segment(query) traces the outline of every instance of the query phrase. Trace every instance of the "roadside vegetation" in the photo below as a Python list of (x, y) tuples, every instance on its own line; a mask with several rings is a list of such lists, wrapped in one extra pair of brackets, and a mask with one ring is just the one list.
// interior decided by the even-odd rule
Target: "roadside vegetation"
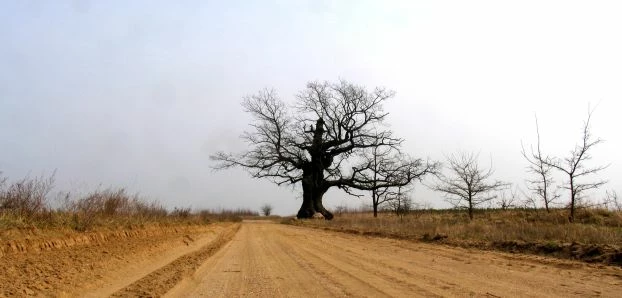
[(0, 231), (14, 230), (51, 229), (67, 229), (79, 232), (101, 229), (126, 229), (139, 228), (148, 225), (201, 225), (213, 222), (232, 221), (241, 221), (243, 217), (258, 217), (259, 213), (250, 209), (220, 210), (206, 210), (194, 211), (188, 207), (179, 207), (169, 210), (158, 202), (150, 200), (138, 194), (130, 193), (122, 188), (109, 188), (93, 191), (80, 195), (68, 193), (59, 193), (52, 195), (54, 184), (54, 174), (49, 177), (28, 177), (14, 181), (10, 181), (5, 177), (0, 176)]
[(622, 265), (622, 210), (599, 208), (578, 208), (574, 222), (568, 222), (567, 209), (530, 209), (526, 208), (506, 209), (478, 209), (474, 211), (474, 219), (470, 219), (469, 214), (459, 209), (449, 209), (443, 210), (427, 209), (409, 210), (397, 215), (395, 211), (383, 211), (375, 219), (371, 210), (351, 210), (341, 207), (332, 221), (320, 220), (298, 221), (288, 221), (287, 223), (349, 233), (409, 240), (432, 242), (457, 246), (549, 255), (565, 258)]

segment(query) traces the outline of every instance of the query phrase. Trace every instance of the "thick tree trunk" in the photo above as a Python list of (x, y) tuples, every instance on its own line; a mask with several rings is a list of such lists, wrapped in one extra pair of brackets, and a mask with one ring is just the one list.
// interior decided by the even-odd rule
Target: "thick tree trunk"
[(325, 186), (324, 171), (332, 162), (332, 157), (327, 157), (323, 156), (324, 153), (322, 148), (323, 144), (322, 136), (324, 132), (324, 122), (322, 118), (319, 118), (316, 123), (316, 128), (313, 132), (313, 144), (308, 152), (311, 156), (311, 162), (305, 165), (303, 169), (303, 177), (302, 181), (303, 191), (303, 200), (302, 205), (297, 215), (298, 218), (311, 218), (317, 212), (321, 213), (327, 221), (333, 218), (332, 213), (325, 209), (322, 202), (323, 195), (329, 188)]
[[(377, 192), (374, 188), (374, 190), (372, 190), (372, 199), (373, 211), (373, 215), (376, 219), (377, 218), (378, 202)], [(376, 179), (376, 176), (374, 176), (374, 179)]]
[(315, 213), (318, 212), (322, 214), (326, 220), (330, 220), (334, 217), (332, 213), (325, 209), (322, 202), (323, 196), (327, 189), (322, 188), (317, 186), (316, 183), (311, 182), (312, 179), (303, 179), (302, 183), (303, 189), (303, 201), (296, 217), (300, 219), (308, 218), (312, 218)]
[(333, 215), (333, 214), (326, 209), (324, 208), (322, 200), (323, 198), (325, 191), (320, 193), (314, 197), (314, 201), (315, 209), (316, 211), (322, 214), (325, 220), (332, 220), (334, 216)]
[(313, 216), (316, 212), (315, 206), (313, 202), (312, 190), (312, 186), (307, 183), (306, 184), (303, 180), (302, 186), (303, 184), (303, 201), (297, 215), (297, 218), (301, 219), (306, 218), (312, 218)]

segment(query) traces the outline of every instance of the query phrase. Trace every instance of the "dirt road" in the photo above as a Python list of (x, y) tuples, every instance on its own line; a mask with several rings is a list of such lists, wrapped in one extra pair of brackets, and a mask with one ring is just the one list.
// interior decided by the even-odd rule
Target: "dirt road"
[[(204, 226), (164, 228), (157, 227), (119, 232), (78, 242), (65, 238), (54, 242), (59, 245), (47, 246), (44, 250), (28, 249), (24, 251), (8, 252), (0, 256), (0, 297), (20, 297), (24, 296), (55, 297), (107, 297), (115, 293), (127, 296), (142, 295), (137, 291), (146, 287), (149, 293), (164, 293), (185, 276), (189, 275), (214, 252), (222, 243), (232, 238), (240, 224), (218, 223)], [(40, 245), (32, 239), (22, 243), (24, 248)], [(177, 276), (169, 277), (161, 271), (171, 272)], [(100, 233), (91, 233), (91, 236), (100, 236)], [(157, 273), (159, 278), (149, 278)], [(81, 234), (80, 239), (89, 237)], [(4, 248), (7, 243), (0, 243)]]
[(440, 296), (513, 297), (519, 296), (550, 297), (588, 296), (619, 297), (622, 292), (622, 268), (590, 265), (583, 263), (539, 257), (456, 248), (439, 245), (361, 236), (279, 224), (266, 221), (255, 221), (233, 224), (225, 223), (193, 228), (153, 229), (136, 232), (130, 237), (114, 237), (104, 241), (55, 247), (33, 252), (8, 252), (0, 257), (0, 297), (30, 296), (101, 297), (158, 297), (164, 295), (171, 297), (334, 297), (340, 296), (369, 297), (393, 296), (398, 297)]
[(185, 279), (168, 293), (168, 297), (239, 297), (243, 296), (262, 297), (313, 297), (358, 296), (378, 297), (387, 296), (409, 297), (426, 296), (522, 297), (527, 296), (547, 297), (590, 296), (619, 297), (622, 292), (622, 270), (614, 267), (596, 266), (575, 262), (528, 256), (455, 248), (438, 245), (359, 236), (263, 222), (246, 222), (232, 240), (202, 265), (191, 278)]

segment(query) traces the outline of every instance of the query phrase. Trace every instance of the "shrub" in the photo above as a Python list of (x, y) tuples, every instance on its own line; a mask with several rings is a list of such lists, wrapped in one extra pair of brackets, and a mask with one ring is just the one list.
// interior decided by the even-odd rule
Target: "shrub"
[(175, 207), (173, 211), (170, 214), (171, 216), (181, 218), (189, 218), (191, 214), (191, 208), (181, 208)]
[(261, 206), (261, 213), (265, 216), (270, 216), (272, 212), (273, 207), (269, 204), (265, 204)]
[(48, 196), (53, 187), (54, 177), (54, 173), (49, 178), (42, 177), (44, 176), (33, 178), (26, 177), (9, 185), (5, 189), (6, 178), (0, 180), (0, 213), (9, 213), (17, 217), (32, 218), (42, 213), (48, 209)]

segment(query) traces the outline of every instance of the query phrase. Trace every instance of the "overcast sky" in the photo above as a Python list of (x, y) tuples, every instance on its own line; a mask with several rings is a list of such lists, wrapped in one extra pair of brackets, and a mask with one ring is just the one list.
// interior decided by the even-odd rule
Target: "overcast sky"
[[(0, 1), (0, 171), (12, 178), (45, 174), (57, 170), (57, 190), (83, 191), (101, 186), (123, 186), (171, 206), (190, 206), (194, 208), (245, 207), (256, 209), (263, 203), (272, 203), (279, 214), (295, 214), (301, 201), (297, 191), (261, 180), (254, 180), (241, 170), (212, 173), (209, 155), (219, 150), (240, 151), (246, 147), (239, 137), (250, 121), (240, 105), (242, 97), (265, 87), (273, 87), (288, 101), (311, 80), (336, 80), (341, 78), (370, 87), (383, 86), (396, 91), (396, 96), (385, 105), (392, 130), (406, 140), (405, 151), (414, 156), (438, 159), (458, 151), (479, 152), (483, 164), (493, 163), (496, 178), (524, 186), (526, 164), (520, 154), (521, 143), (532, 144), (536, 142), (534, 114), (538, 115), (544, 151), (555, 156), (565, 157), (579, 140), (589, 105), (596, 108), (592, 121), (593, 135), (606, 141), (594, 149), (592, 165), (612, 164), (598, 176), (611, 182), (591, 196), (599, 200), (607, 189), (622, 191), (622, 116), (622, 3), (616, 1), (179, 1)], [(329, 207), (347, 203), (354, 207), (368, 202), (330, 190), (324, 203)], [(413, 199), (439, 207), (447, 207), (441, 196), (418, 185)]]

